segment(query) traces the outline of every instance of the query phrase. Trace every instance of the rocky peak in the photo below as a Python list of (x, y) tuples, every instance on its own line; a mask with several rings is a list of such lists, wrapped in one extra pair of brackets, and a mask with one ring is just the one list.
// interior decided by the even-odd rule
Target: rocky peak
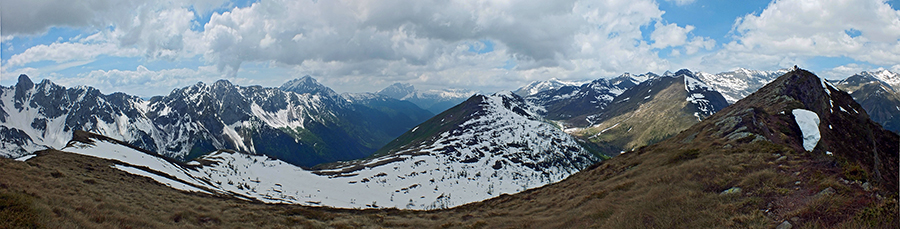
[(296, 79), (291, 80), (287, 82), (280, 87), (281, 90), (293, 92), (301, 94), (308, 94), (319, 95), (329, 97), (340, 97), (337, 93), (331, 89), (317, 82), (317, 80), (307, 74), (306, 76)]
[(681, 69), (674, 73), (674, 76), (685, 75), (691, 77), (695, 77), (693, 73), (690, 70), (686, 69)]
[(415, 90), (414, 86), (408, 83), (395, 83), (377, 92), (377, 94), (387, 96), (391, 98), (398, 99), (402, 99), (410, 94), (415, 93), (416, 88)]
[(16, 88), (20, 88), (23, 90), (28, 90), (33, 88), (34, 84), (29, 77), (25, 74), (21, 74), (18, 79), (18, 81), (16, 85)]
[(692, 141), (691, 133), (715, 130), (710, 135), (714, 140), (707, 139), (703, 141), (720, 141), (723, 147), (734, 146), (759, 141), (766, 141), (789, 146), (796, 152), (806, 152), (813, 155), (832, 156), (849, 168), (861, 168), (859, 172), (865, 174), (865, 181), (874, 181), (887, 191), (897, 192), (897, 162), (900, 149), (900, 137), (896, 134), (886, 130), (870, 119), (865, 110), (846, 92), (837, 89), (829, 83), (810, 72), (802, 69), (796, 69), (779, 77), (754, 93), (715, 114), (700, 124), (696, 125), (673, 139), (688, 142)]
[(18, 79), (18, 81), (15, 87), (15, 92), (14, 99), (16, 102), (15, 106), (21, 110), (21, 104), (25, 99), (29, 90), (30, 90), (34, 87), (33, 83), (27, 75), (21, 74)]

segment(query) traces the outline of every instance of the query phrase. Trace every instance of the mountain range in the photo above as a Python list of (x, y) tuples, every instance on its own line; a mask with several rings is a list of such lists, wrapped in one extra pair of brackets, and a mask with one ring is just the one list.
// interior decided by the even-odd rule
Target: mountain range
[(885, 70), (871, 72), (862, 72), (849, 77), (836, 83), (835, 85), (845, 91), (851, 94), (856, 101), (860, 103), (867, 112), (872, 120), (879, 123), (889, 130), (900, 133), (900, 89), (900, 74), (895, 73)]
[[(216, 151), (187, 162), (172, 160), (107, 137), (76, 131), (73, 140), (62, 150), (103, 157), (109, 160), (98, 160), (48, 149), (18, 162), (2, 159), (0, 186), (6, 205), (21, 212), (22, 221), (69, 227), (85, 226), (234, 227), (251, 222), (256, 227), (296, 226), (301, 227), (603, 227), (608, 228), (665, 227), (682, 228), (737, 227), (745, 228), (840, 227), (895, 228), (900, 222), (897, 205), (900, 137), (871, 120), (864, 109), (847, 92), (803, 69), (792, 69), (763, 87), (667, 139), (587, 166), (599, 158), (576, 146), (586, 144), (563, 133), (540, 115), (541, 108), (510, 92), (475, 96), (408, 131), (372, 158), (336, 164), (310, 173), (273, 157), (232, 151)], [(561, 179), (561, 181), (509, 195), (485, 195), (493, 198), (470, 204), (456, 193), (470, 194), (503, 192), (482, 185)], [(706, 90), (712, 86), (693, 82), (689, 75), (677, 73), (640, 83), (665, 85), (670, 92), (652, 96), (687, 94), (696, 99), (690, 89)], [(410, 211), (391, 209), (357, 210), (241, 202), (227, 196), (272, 203), (302, 203), (306, 205), (385, 207), (424, 209), (457, 206), (446, 210)], [(184, 211), (166, 211), (158, 205), (184, 206)], [(160, 190), (161, 184), (188, 191), (184, 192)], [(555, 165), (580, 170), (572, 175)], [(637, 92), (657, 91), (636, 84)], [(156, 180), (148, 183), (134, 174)], [(688, 98), (676, 97), (692, 105)]]
[(413, 85), (406, 83), (395, 83), (375, 93), (377, 94), (400, 100), (412, 102), (418, 106), (431, 112), (437, 114), (442, 112), (466, 100), (471, 96), (476, 94), (476, 92), (462, 89), (453, 89), (433, 90), (421, 91), (416, 89)]
[(227, 196), (270, 203), (281, 203), (350, 208), (443, 209), (541, 186), (562, 180), (588, 166), (600, 161), (601, 157), (583, 149), (576, 140), (551, 124), (543, 121), (522, 98), (509, 92), (490, 95), (478, 95), (414, 128), (397, 139), (405, 142), (391, 142), (404, 146), (369, 159), (338, 163), (314, 170), (307, 170), (270, 156), (226, 150), (220, 150), (204, 154), (186, 163), (179, 162), (115, 139), (76, 130), (73, 140), (60, 150), (118, 161), (113, 167), (132, 174), (149, 176), (160, 182), (180, 190)]
[(229, 149), (272, 156), (296, 165), (311, 166), (322, 163), (367, 157), (392, 139), (433, 115), (411, 103), (373, 94), (357, 95), (339, 95), (308, 76), (287, 82), (280, 88), (267, 88), (259, 86), (239, 86), (223, 80), (210, 84), (198, 83), (191, 86), (173, 90), (168, 96), (157, 96), (147, 100), (121, 93), (105, 95), (96, 89), (84, 86), (66, 88), (45, 80), (35, 85), (27, 76), (21, 75), (16, 86), (0, 88), (0, 143), (0, 153), (8, 157), (17, 157), (42, 148), (63, 148), (76, 129), (102, 134), (169, 157), (185, 161), (218, 149)]

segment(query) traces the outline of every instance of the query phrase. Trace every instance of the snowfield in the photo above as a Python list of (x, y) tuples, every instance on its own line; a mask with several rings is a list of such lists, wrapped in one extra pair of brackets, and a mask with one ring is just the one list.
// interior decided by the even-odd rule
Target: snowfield
[(820, 120), (817, 114), (811, 111), (803, 109), (794, 109), (792, 112), (795, 118), (796, 123), (800, 128), (802, 133), (803, 139), (803, 145), (804, 149), (808, 151), (812, 151), (816, 146), (821, 138), (819, 130), (819, 126)]
[[(74, 142), (61, 150), (69, 152), (119, 161), (114, 167), (130, 173), (150, 177), (173, 188), (195, 192), (212, 192), (271, 203), (283, 203), (344, 208), (436, 209), (453, 207), (498, 196), (505, 193), (511, 194), (559, 181), (600, 160), (581, 148), (574, 139), (555, 126), (537, 118), (521, 98), (507, 92), (484, 97), (480, 112), (454, 130), (441, 133), (439, 139), (413, 148), (357, 163), (351, 163), (329, 170), (307, 170), (268, 156), (247, 154), (230, 151), (216, 151), (184, 164), (156, 157), (114, 142), (94, 139), (93, 143)], [(160, 172), (171, 177), (158, 176)]]

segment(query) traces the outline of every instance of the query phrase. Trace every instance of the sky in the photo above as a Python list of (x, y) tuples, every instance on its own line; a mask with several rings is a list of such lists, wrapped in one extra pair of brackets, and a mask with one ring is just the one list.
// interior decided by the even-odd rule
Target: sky
[(567, 0), (545, 1), (498, 0), (233, 0), (153, 0), (133, 1), (111, 0), (0, 0), (0, 85), (14, 85), (19, 74), (27, 74), (35, 82), (47, 79), (65, 86), (89, 85), (105, 93), (122, 92), (143, 97), (168, 94), (172, 89), (224, 79), (240, 85), (278, 86), (289, 80), (309, 75), (339, 92), (375, 92), (395, 82), (414, 84), (419, 89), (459, 88), (487, 92), (513, 90), (537, 79), (583, 80), (613, 77), (626, 73), (659, 73), (684, 69), (714, 73), (738, 69), (775, 70), (796, 65), (830, 79), (841, 79), (862, 71), (885, 69), (900, 73), (900, 0), (752, 0), (732, 1), (710, 0)]

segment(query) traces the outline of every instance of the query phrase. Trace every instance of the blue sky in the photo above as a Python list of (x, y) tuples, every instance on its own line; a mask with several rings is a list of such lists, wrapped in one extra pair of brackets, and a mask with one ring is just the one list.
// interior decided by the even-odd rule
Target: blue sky
[(900, 0), (817, 1), (813, 0), (747, 1), (689, 0), (509, 1), (450, 1), (397, 0), (381, 1), (283, 1), (279, 0), (233, 1), (222, 0), (146, 1), (87, 0), (81, 1), (0, 1), (0, 85), (12, 85), (19, 74), (28, 74), (35, 82), (46, 78), (65, 86), (90, 85), (106, 93), (120, 91), (145, 97), (166, 94), (174, 88), (223, 79), (243, 85), (277, 86), (290, 79), (309, 75), (340, 92), (373, 92), (395, 82), (410, 83), (421, 89), (463, 88), (490, 92), (513, 89), (532, 81), (549, 79), (578, 80), (612, 77), (628, 72), (636, 73), (674, 71), (682, 68), (713, 73), (740, 68), (771, 70), (798, 65), (833, 80), (866, 70), (885, 69), (900, 72)]

